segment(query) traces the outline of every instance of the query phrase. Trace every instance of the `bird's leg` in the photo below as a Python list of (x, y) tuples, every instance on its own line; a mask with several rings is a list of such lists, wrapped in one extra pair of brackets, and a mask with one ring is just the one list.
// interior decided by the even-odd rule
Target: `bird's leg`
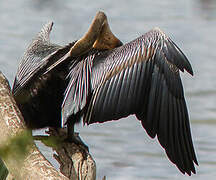
[(89, 150), (87, 145), (83, 142), (79, 136), (79, 134), (74, 132), (74, 128), (75, 124), (76, 121), (73, 119), (69, 119), (68, 123), (67, 124), (67, 138), (66, 140), (70, 142), (75, 143), (75, 144), (83, 146), (85, 149)]

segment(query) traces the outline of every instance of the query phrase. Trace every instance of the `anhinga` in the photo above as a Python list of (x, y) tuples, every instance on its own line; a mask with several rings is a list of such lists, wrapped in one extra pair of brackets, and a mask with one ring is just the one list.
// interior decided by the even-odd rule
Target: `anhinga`
[(105, 14), (100, 11), (96, 16), (88, 32), (81, 39), (63, 47), (50, 43), (49, 36), (52, 27), (52, 23), (47, 24), (28, 48), (19, 67), (13, 87), (13, 93), (16, 101), (23, 115), (27, 125), (31, 128), (54, 127), (60, 127), (67, 125), (70, 138), (77, 143), (78, 143), (74, 136), (74, 124), (83, 120), (84, 124), (100, 123), (113, 120), (117, 120), (132, 114), (135, 114), (150, 137), (157, 137), (160, 143), (165, 150), (169, 159), (175, 164), (181, 172), (191, 175), (191, 172), (195, 173), (194, 163), (198, 165), (192, 141), (189, 122), (189, 118), (179, 71), (186, 71), (193, 75), (192, 67), (186, 57), (173, 41), (158, 28), (155, 28), (134, 40), (124, 45), (110, 31)]

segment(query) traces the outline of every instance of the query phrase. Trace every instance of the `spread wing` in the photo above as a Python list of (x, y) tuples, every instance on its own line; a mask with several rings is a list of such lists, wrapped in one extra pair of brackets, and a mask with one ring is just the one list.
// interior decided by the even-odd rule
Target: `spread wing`
[(31, 78), (40, 68), (39, 67), (46, 63), (45, 57), (56, 51), (61, 48), (59, 45), (54, 44), (50, 43), (49, 35), (52, 29), (53, 23), (51, 22), (44, 25), (44, 26), (39, 33), (33, 40), (32, 42), (27, 49), (20, 63), (15, 79), (13, 86), (13, 93), (16, 94)]
[(165, 35), (160, 29), (155, 28), (144, 35), (127, 44), (120, 47), (114, 50), (106, 57), (98, 57), (94, 59), (91, 75), (91, 84), (93, 93), (84, 121), (88, 124), (97, 122), (101, 123), (106, 121), (115, 120), (125, 117), (131, 114), (135, 114), (140, 121), (147, 132), (153, 138), (156, 136), (166, 152), (170, 160), (178, 167), (181, 172), (189, 174), (195, 173), (194, 163), (198, 164), (194, 150), (191, 136), (188, 113), (184, 97), (183, 89), (179, 73), (179, 70), (183, 72), (185, 70), (194, 75), (191, 66), (186, 57), (170, 38)]
[[(50, 43), (49, 36), (50, 33), (53, 25), (53, 23), (48, 23), (43, 27), (41, 31), (29, 46), (24, 54), (24, 55), (19, 66), (18, 71), (16, 75), (13, 87), (13, 94), (15, 95), (19, 93), (25, 86), (32, 82), (36, 82), (35, 80), (42, 78), (43, 80), (42, 76), (46, 74), (52, 70), (59, 67), (55, 64), (59, 61), (68, 53), (70, 49), (74, 44), (75, 42), (71, 43), (66, 46), (62, 47), (58, 45)], [(68, 58), (68, 61), (66, 60), (63, 62), (66, 63), (71, 59)], [(51, 67), (53, 68), (49, 70), (50, 66)]]

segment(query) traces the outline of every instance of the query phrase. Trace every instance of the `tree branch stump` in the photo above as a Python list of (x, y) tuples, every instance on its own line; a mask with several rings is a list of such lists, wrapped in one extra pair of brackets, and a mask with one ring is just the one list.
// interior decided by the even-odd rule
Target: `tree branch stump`
[[(21, 168), (20, 163), (13, 157), (5, 159), (3, 157), (3, 160), (7, 167), (10, 173), (7, 179), (11, 179), (13, 178), (23, 180), (31, 179), (32, 180), (47, 180), (45, 179), (53, 180), (51, 179), (66, 180), (70, 179), (77, 180), (96, 180), (96, 165), (94, 161), (88, 151), (79, 146), (69, 143), (62, 141), (57, 147), (53, 148), (57, 154), (54, 154), (54, 156), (60, 164), (60, 172), (55, 169), (50, 163), (42, 154), (38, 149), (34, 143), (30, 144), (29, 150), (23, 161)], [(0, 136), (0, 146), (5, 146), (11, 138), (15, 137), (20, 133), (27, 130), (24, 123), (23, 118), (13, 98), (8, 81), (0, 71)], [(50, 136), (54, 136), (64, 138), (66, 132), (62, 131), (56, 131), (50, 130), (49, 132)], [(16, 153), (16, 149), (14, 149), (14, 154)]]

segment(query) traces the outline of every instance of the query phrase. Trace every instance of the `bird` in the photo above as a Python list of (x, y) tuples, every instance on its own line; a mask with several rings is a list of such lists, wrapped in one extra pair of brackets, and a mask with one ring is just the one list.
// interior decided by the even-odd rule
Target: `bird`
[[(131, 115), (135, 115), (147, 133), (152, 138), (157, 138), (170, 160), (183, 174), (187, 173), (189, 175), (196, 172), (195, 167), (198, 163), (193, 145), (188, 112), (181, 80), (180, 73), (186, 71), (193, 76), (193, 71), (190, 63), (187, 58), (178, 46), (159, 28), (154, 28), (143, 35), (123, 45), (119, 39), (111, 40), (105, 32), (110, 32), (106, 19), (106, 23), (102, 23), (96, 35), (88, 35), (90, 31), (79, 40), (62, 48), (56, 45), (47, 56), (39, 57), (39, 65), (29, 71), (24, 68), (20, 68), (16, 77), (13, 90), (15, 96), (15, 100), (19, 103), (24, 96), (27, 102), (31, 101), (35, 98), (31, 95), (27, 99), (25, 91), (30, 89), (33, 82), (32, 94), (39, 89), (44, 92), (48, 92), (42, 86), (50, 86), (55, 95), (52, 94), (53, 101), (47, 103), (45, 109), (52, 107), (55, 102), (61, 115), (55, 123), (59, 125), (60, 122), (62, 127), (67, 125), (68, 131), (68, 136), (75, 141), (74, 134), (74, 125), (82, 120), (84, 124), (103, 123), (109, 121), (114, 121)], [(58, 85), (53, 79), (49, 79), (49, 75), (60, 78)], [(96, 16), (105, 16), (101, 11)], [(62, 67), (67, 69), (58, 74)], [(98, 25), (98, 20), (92, 22)], [(43, 97), (38, 97), (37, 102), (41, 98), (48, 99)], [(56, 97), (60, 94), (60, 100)], [(48, 125), (52, 124), (51, 119)], [(27, 73), (19, 73), (23, 71)]]
[[(53, 26), (53, 22), (47, 22), (28, 47), (22, 58), (16, 74), (12, 89), (12, 93), (23, 116), (27, 127), (31, 129), (37, 129), (47, 127), (52, 127), (56, 128), (61, 127), (61, 106), (64, 96), (64, 92), (69, 81), (67, 77), (69, 73), (69, 67), (73, 58), (63, 62), (56, 68), (48, 73), (44, 73), (47, 67), (50, 67), (67, 53), (73, 46), (75, 51), (73, 54), (78, 53), (80, 48), (80, 42), (83, 48), (83, 41), (81, 40), (72, 42), (65, 46), (61, 46), (50, 42), (50, 38), (49, 37)], [(89, 47), (85, 47), (86, 50), (81, 50), (85, 54), (75, 59), (77, 60), (89, 55), (87, 54), (91, 51), (97, 51), (95, 48), (100, 49), (110, 49), (122, 45), (122, 42), (114, 36), (109, 28), (106, 15), (100, 11), (93, 20), (92, 25), (89, 30), (85, 35), (85, 40), (95, 42), (94, 49), (89, 49)], [(111, 40), (104, 42), (104, 38), (108, 38)], [(84, 45), (89, 44), (89, 43), (84, 43)], [(94, 41), (101, 41), (97, 43)]]

